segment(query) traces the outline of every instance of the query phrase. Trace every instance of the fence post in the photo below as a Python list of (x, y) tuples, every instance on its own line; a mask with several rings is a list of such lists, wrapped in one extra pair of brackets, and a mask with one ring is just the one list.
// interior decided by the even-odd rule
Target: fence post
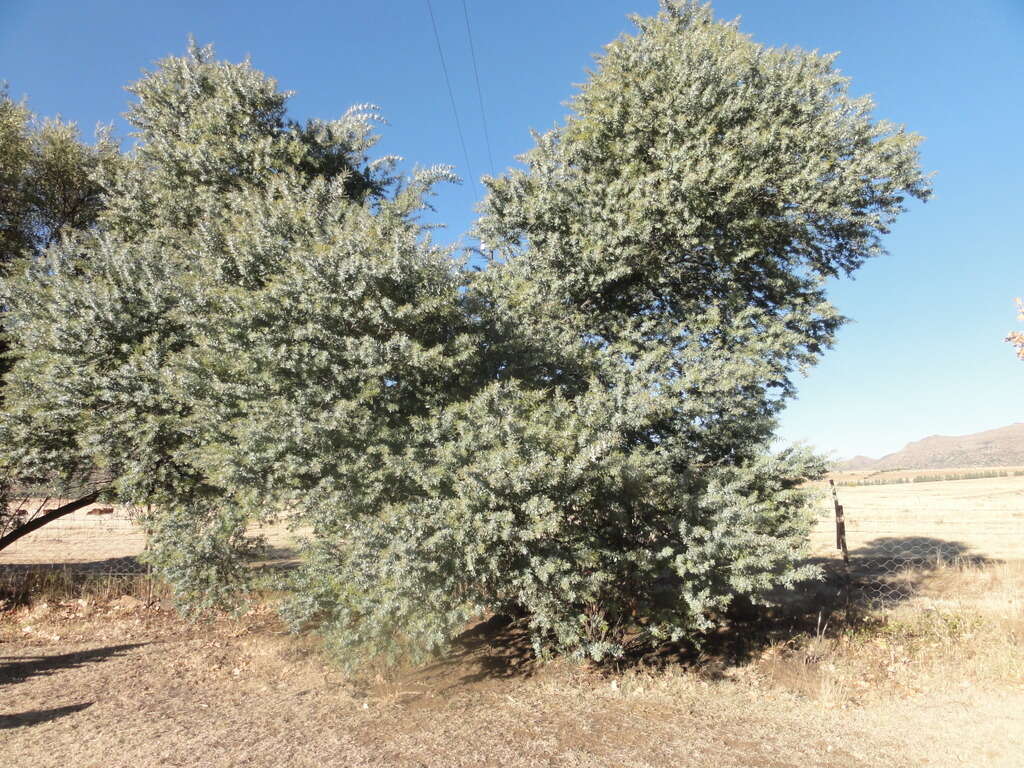
[(845, 520), (843, 507), (839, 502), (834, 480), (830, 478), (829, 482), (834, 504), (836, 523), (836, 546), (842, 553), (843, 557), (846, 600), (846, 616), (848, 622), (850, 614), (852, 577), (850, 570), (849, 554), (847, 546)]
[(835, 483), (831, 478), (829, 481), (833, 498), (836, 520), (836, 548), (842, 551), (844, 563), (849, 568), (849, 556), (846, 538), (845, 520), (843, 506), (839, 503)]

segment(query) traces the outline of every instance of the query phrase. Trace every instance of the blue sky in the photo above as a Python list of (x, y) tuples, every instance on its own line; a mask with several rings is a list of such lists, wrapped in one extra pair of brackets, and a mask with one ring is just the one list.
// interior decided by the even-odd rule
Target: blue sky
[[(837, 345), (799, 386), (799, 396), (782, 417), (782, 438), (804, 439), (839, 456), (884, 454), (929, 434), (960, 434), (1024, 421), (1024, 366), (1001, 339), (1017, 326), (1012, 300), (1024, 292), (1024, 140), (1024, 0), (720, 0), (713, 5), (719, 18), (741, 17), (741, 28), (761, 43), (841, 52), (838, 65), (853, 81), (853, 93), (874, 95), (878, 114), (924, 135), (923, 165), (935, 174), (935, 199), (924, 205), (914, 204), (886, 241), (891, 255), (869, 263), (854, 280), (836, 283), (831, 294), (843, 313), (855, 320), (840, 333)], [(380, 148), (417, 164), (454, 163), (467, 182), (438, 194), (436, 220), (448, 223), (447, 238), (455, 240), (470, 226), (479, 192), (462, 155), (425, 0), (378, 0), (374, 2), (132, 2), (0, 0), (0, 75), (15, 96), (27, 95), (34, 111), (78, 121), (89, 135), (97, 123), (115, 122), (115, 131), (124, 136), (125, 86), (161, 57), (184, 52), (187, 34), (216, 45), (219, 56), (235, 60), (250, 54), (255, 65), (295, 92), (290, 111), (297, 118), (338, 116), (352, 103), (380, 104), (388, 121)], [(629, 28), (628, 13), (654, 14), (656, 0), (521, 0), (516, 3), (467, 0), (496, 171), (500, 173), (531, 145), (530, 129), (546, 130), (566, 114), (565, 102), (602, 45)], [(432, 0), (473, 171), (478, 175), (490, 170), (461, 0)]]

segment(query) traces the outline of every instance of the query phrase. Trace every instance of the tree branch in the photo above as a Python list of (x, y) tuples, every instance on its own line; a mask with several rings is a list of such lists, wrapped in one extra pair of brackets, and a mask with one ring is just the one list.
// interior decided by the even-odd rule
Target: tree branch
[(94, 492), (48, 512), (15, 529), (0, 539), (0, 551), (24, 536), (61, 517), (65, 516), (94, 502), (100, 497), (100, 490)]

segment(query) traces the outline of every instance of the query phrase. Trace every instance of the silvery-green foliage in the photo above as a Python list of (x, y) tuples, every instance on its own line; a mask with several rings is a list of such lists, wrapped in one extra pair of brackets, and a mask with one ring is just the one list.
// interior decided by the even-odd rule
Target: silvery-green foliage
[[(99, 211), (102, 189), (96, 178), (99, 169), (115, 165), (119, 157), (117, 145), (105, 130), (99, 131), (94, 146), (81, 143), (77, 126), (59, 119), (39, 118), (24, 104), (11, 99), (5, 86), (0, 83), (0, 276), (8, 276), (41, 257), (47, 248), (62, 240), (70, 241), (92, 229)], [(0, 433), (0, 440), (12, 460), (0, 462), (0, 532), (14, 535), (38, 515), (8, 507), (7, 500), (15, 489), (20, 493), (39, 486), (71, 492), (87, 478), (91, 465), (83, 457), (65, 449), (73, 430), (54, 413), (42, 412), (28, 425), (22, 417), (19, 429), (31, 435), (45, 433), (54, 439), (43, 441), (42, 451), (38, 440), (26, 445), (15, 435)], [(17, 331), (6, 322), (0, 332), (0, 376), (5, 376), (12, 364), (12, 354), (18, 354)], [(0, 294), (0, 316), (5, 315), (11, 303), (7, 296)], [(7, 382), (0, 384), (0, 403), (8, 401)]]
[(186, 602), (212, 605), (244, 582), (245, 524), (294, 508), (307, 509), (306, 496), (329, 499), (335, 519), (372, 507), (373, 498), (360, 493), (361, 463), (373, 466), (399, 447), (409, 415), (428, 411), (447, 386), (457, 391), (464, 361), (459, 345), (461, 277), (448, 252), (432, 245), (414, 221), (434, 183), (455, 178), (446, 167), (421, 170), (406, 180), (392, 177), (393, 159), (371, 160), (375, 108), (359, 105), (338, 120), (297, 126), (284, 120), (285, 94), (252, 67), (214, 61), (211, 49), (193, 47), (185, 57), (168, 59), (131, 89), (138, 98), (128, 115), (140, 143), (129, 158), (108, 170), (104, 213), (96, 236), (52, 249), (7, 281), (8, 326), (19, 333), (18, 362), (9, 380), (13, 396), (2, 423), (9, 464), (101, 469), (113, 479), (110, 494), (152, 510), (144, 522), (154, 538), (150, 557)]
[[(823, 461), (801, 449), (773, 455), (768, 446), (779, 410), (793, 393), (793, 374), (813, 364), (843, 321), (824, 293), (826, 279), (852, 272), (882, 250), (880, 239), (909, 196), (925, 199), (930, 190), (918, 167), (917, 136), (872, 117), (869, 99), (852, 99), (830, 56), (759, 46), (697, 4), (665, 2), (657, 18), (635, 20), (639, 32), (611, 43), (577, 96), (565, 124), (536, 137), (536, 147), (521, 159), (527, 167), (487, 181), (488, 193), (477, 232), (496, 260), (470, 289), (507, 342), (491, 345), (501, 376), (523, 380), (505, 386), (503, 414), (524, 406), (523, 418), (541, 438), (516, 454), (517, 440), (494, 441), (499, 479), (488, 476), (479, 499), (495, 506), (515, 498), (512, 529), (525, 532), (506, 551), (501, 580), (530, 611), (533, 625), (562, 648), (598, 657), (620, 651), (624, 622), (655, 638), (693, 637), (738, 594), (760, 598), (773, 587), (808, 575), (797, 563), (810, 521), (806, 479), (821, 475)], [(526, 511), (536, 507), (546, 527), (532, 534)], [(531, 486), (525, 478), (550, 477), (555, 487)], [(491, 443), (476, 434), (477, 461)], [(503, 552), (501, 535), (494, 531), (492, 552)]]
[(179, 606), (185, 614), (200, 615), (210, 609), (240, 605), (240, 599), (248, 590), (253, 580), (250, 560), (265, 552), (266, 544), (262, 537), (250, 535), (247, 530), (252, 521), (247, 509), (229, 504), (217, 504), (203, 498), (165, 502), (158, 514), (149, 514), (146, 518), (148, 538), (147, 560), (156, 571), (167, 576), (170, 580)]
[(822, 474), (824, 461), (806, 450), (769, 451), (776, 413), (793, 392), (792, 375), (815, 361), (842, 321), (823, 293), (825, 279), (852, 271), (875, 252), (905, 196), (927, 197), (912, 135), (871, 119), (869, 102), (850, 99), (828, 56), (759, 47), (698, 5), (666, 3), (661, 14), (611, 45), (575, 100), (567, 123), (538, 138), (522, 169), (490, 180), (477, 232), (496, 258), (480, 273), (465, 272), (416, 220), (433, 183), (454, 178), (446, 167), (395, 179), (393, 159), (372, 160), (374, 110), (360, 106), (337, 122), (297, 125), (286, 121), (286, 94), (249, 66), (216, 62), (207, 48), (165, 61), (132, 89), (138, 149), (106, 178), (107, 209), (84, 260), (59, 249), (14, 281), (12, 321), (25, 328), (23, 358), (12, 378), (18, 394), (1, 427), (35, 447), (33, 425), (65, 430), (69, 456), (109, 470), (120, 498), (152, 505), (153, 560), (191, 605), (214, 605), (245, 586), (246, 524), (281, 514), (311, 530), (285, 612), (296, 627), (316, 627), (345, 659), (437, 652), (473, 617), (489, 611), (525, 612), (538, 650), (601, 658), (622, 653), (626, 639), (693, 639), (739, 594), (755, 598), (810, 574), (800, 559), (811, 521), (807, 479)]
[(155, 70), (127, 89), (136, 97), (126, 116), (138, 145), (127, 164), (111, 167), (103, 181), (110, 193), (105, 201), (104, 221), (123, 236), (151, 236), (152, 229), (163, 229), (165, 238), (195, 229), (201, 217), (226, 211), (229, 193), (252, 187), (261, 188), (281, 174), (297, 173), (304, 179), (327, 178), (341, 181), (352, 200), (378, 196), (393, 182), (393, 157), (370, 161), (367, 154), (377, 140), (372, 130), (379, 119), (374, 105), (357, 105), (336, 121), (311, 121), (304, 127), (286, 119), (287, 92), (279, 91), (275, 81), (252, 67), (248, 61), (238, 64), (215, 60), (212, 46), (200, 47), (192, 42), (187, 56), (163, 59)]

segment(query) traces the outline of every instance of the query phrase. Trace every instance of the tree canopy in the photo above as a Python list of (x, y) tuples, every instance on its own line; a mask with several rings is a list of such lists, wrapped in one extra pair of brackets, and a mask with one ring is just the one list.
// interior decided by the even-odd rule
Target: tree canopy
[(468, 270), (417, 220), (434, 183), (456, 180), (446, 166), (398, 176), (394, 158), (373, 159), (375, 109), (358, 105), (337, 121), (296, 124), (286, 117), (287, 94), (249, 64), (218, 62), (208, 47), (166, 60), (131, 88), (135, 151), (96, 173), (106, 193), (95, 235), (56, 243), (6, 282), (6, 326), (19, 342), (0, 433), (6, 466), (62, 474), (105, 472), (112, 497), (148, 508), (153, 561), (185, 605), (202, 609), (228, 600), (250, 579), (251, 523), (281, 516), (310, 531), (284, 612), (296, 627), (317, 627), (345, 658), (436, 651), (481, 613), (517, 611), (527, 615), (537, 649), (601, 658), (623, 653), (627, 640), (697, 638), (739, 594), (754, 598), (813, 573), (802, 561), (813, 497), (804, 482), (823, 473), (825, 460), (800, 447), (772, 451), (775, 416), (794, 392), (793, 375), (817, 361), (843, 320), (825, 294), (825, 280), (850, 273), (883, 250), (880, 240), (908, 197), (927, 198), (913, 134), (872, 118), (869, 99), (852, 99), (830, 56), (759, 46), (697, 4), (665, 2), (661, 13), (608, 46), (563, 124), (537, 138), (521, 169), (489, 179), (476, 232), (492, 259), (485, 270)]
[[(40, 258), (49, 247), (81, 236), (93, 228), (101, 206), (102, 186), (96, 177), (100, 169), (119, 161), (119, 149), (107, 131), (99, 131), (95, 145), (82, 143), (76, 125), (56, 118), (42, 119), (32, 113), (24, 102), (15, 102), (3, 86), (0, 90), (0, 277), (18, 272), (21, 265)], [(49, 499), (33, 505), (26, 495), (42, 483), (52, 489), (55, 477), (48, 464), (31, 467), (15, 462), (0, 471), (0, 549), (40, 526), (77, 508), (74, 500), (71, 505), (52, 509), (48, 508)], [(19, 347), (10, 337), (10, 327), (0, 332), (0, 376), (6, 374)], [(75, 489), (83, 496), (90, 490), (77, 483)], [(22, 495), (8, 505), (2, 501), (17, 493)], [(0, 385), (0, 404), (6, 399), (6, 389)], [(7, 309), (7, 298), (0, 300), (0, 307)]]
[(83, 144), (77, 126), (57, 118), (41, 119), (34, 115), (25, 104), (13, 101), (5, 87), (0, 92), (0, 263), (6, 271), (15, 259), (39, 254), (58, 241), (62, 233), (85, 230), (93, 225), (100, 208), (101, 187), (93, 176), (104, 163), (116, 162), (119, 150), (107, 131), (100, 132), (94, 145)]

